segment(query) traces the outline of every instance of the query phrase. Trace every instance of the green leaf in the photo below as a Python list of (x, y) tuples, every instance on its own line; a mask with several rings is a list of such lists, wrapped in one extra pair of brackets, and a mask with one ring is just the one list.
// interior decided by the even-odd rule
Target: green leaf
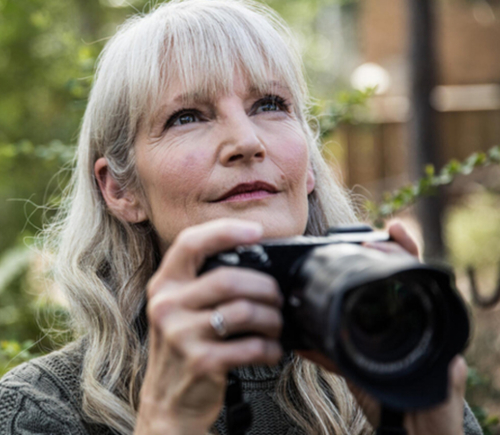
[(442, 175), (446, 174), (452, 176), (460, 173), (461, 168), (461, 164), (458, 160), (454, 159), (453, 159), (444, 166), (441, 172)]
[(495, 415), (496, 416), (488, 416), (485, 421), (486, 426), (491, 426), (496, 425), (500, 422), (500, 418), (499, 417)]
[(474, 169), (476, 167), (483, 163), (485, 159), (485, 155), (482, 153), (474, 153), (466, 159), (461, 169), (461, 173), (465, 175), (469, 175)]
[(450, 173), (445, 173), (441, 172), (439, 176), (435, 177), (437, 181), (436, 180), (436, 184), (444, 185), (448, 184), (452, 182), (454, 178)]
[(496, 147), (491, 148), (488, 153), (488, 156), (492, 163), (500, 163), (500, 146), (496, 146)]

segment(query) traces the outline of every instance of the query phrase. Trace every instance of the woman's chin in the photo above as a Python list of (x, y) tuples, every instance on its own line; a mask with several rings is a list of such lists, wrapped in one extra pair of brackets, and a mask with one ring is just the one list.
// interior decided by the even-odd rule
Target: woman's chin
[(284, 219), (277, 219), (271, 222), (267, 219), (259, 222), (263, 225), (264, 231), (263, 239), (264, 238), (268, 239), (273, 238), (284, 238), (298, 236), (304, 234), (307, 222), (305, 220), (303, 224), (295, 221), (293, 222), (285, 222)]

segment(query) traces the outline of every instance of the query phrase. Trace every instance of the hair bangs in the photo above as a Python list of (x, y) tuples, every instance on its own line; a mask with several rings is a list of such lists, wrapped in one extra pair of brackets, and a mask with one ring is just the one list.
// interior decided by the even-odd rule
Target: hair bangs
[(289, 89), (299, 114), (304, 105), (305, 85), (301, 79), (300, 62), (297, 62), (290, 50), (290, 44), (285, 41), (286, 35), (282, 35), (271, 23), (255, 11), (242, 6), (238, 1), (215, 0), (211, 1), (190, 0), (181, 3), (177, 2), (166, 4), (163, 10), (154, 11), (162, 17), (157, 21), (164, 33), (162, 52), (157, 58), (158, 62), (155, 68), (160, 71), (162, 90), (158, 90), (158, 80), (150, 80), (151, 88), (141, 96), (149, 95), (150, 115), (159, 107), (166, 92), (171, 93), (178, 89), (184, 90), (186, 96), (195, 94), (198, 98), (212, 100), (221, 95), (232, 93), (234, 74), (241, 74), (248, 80), (251, 87), (261, 93), (269, 92), (270, 82), (278, 82)]

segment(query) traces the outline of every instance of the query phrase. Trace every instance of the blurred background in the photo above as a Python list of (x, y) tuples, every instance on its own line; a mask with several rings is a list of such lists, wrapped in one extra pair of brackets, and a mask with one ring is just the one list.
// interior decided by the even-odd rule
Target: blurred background
[[(404, 220), (425, 248), (425, 257), (454, 266), (459, 288), (471, 305), (475, 331), (466, 355), (470, 367), (468, 397), (487, 434), (500, 433), (496, 417), (500, 412), (500, 271), (500, 150), (492, 147), (500, 145), (500, 0), (270, 0), (266, 3), (277, 10), (292, 27), (303, 54), (326, 157), (354, 196), (362, 218), (380, 226), (393, 215)], [(35, 236), (53, 214), (71, 170), (71, 161), (94, 70), (95, 61), (106, 41), (127, 16), (151, 8), (145, 0), (0, 0), (0, 376), (17, 364), (61, 346), (70, 337), (64, 332), (65, 304), (41, 266), (43, 255), (35, 249)]]

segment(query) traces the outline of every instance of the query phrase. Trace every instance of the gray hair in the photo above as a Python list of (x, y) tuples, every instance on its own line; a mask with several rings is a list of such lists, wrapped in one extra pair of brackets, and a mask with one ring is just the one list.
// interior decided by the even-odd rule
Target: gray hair
[[(90, 421), (104, 424), (122, 434), (133, 434), (141, 384), (145, 372), (148, 345), (144, 322), (145, 288), (160, 259), (155, 233), (150, 224), (131, 224), (121, 221), (108, 211), (94, 175), (94, 164), (99, 157), (106, 157), (112, 175), (123, 189), (141, 189), (135, 169), (134, 144), (139, 129), (157, 109), (172, 77), (180, 78), (186, 87), (208, 93), (218, 93), (230, 90), (234, 71), (242, 71), (255, 86), (261, 86), (271, 74), (289, 87), (293, 96), (298, 118), (307, 137), (311, 162), (316, 179), (316, 188), (309, 196), (309, 217), (306, 233), (320, 235), (330, 226), (355, 221), (356, 217), (347, 195), (321, 156), (318, 135), (308, 114), (309, 100), (301, 59), (288, 27), (271, 9), (247, 0), (174, 0), (157, 6), (148, 13), (130, 18), (107, 44), (100, 56), (96, 76), (81, 129), (74, 174), (58, 216), (47, 231), (47, 241), (57, 254), (54, 267), (56, 280), (69, 300), (73, 331), (86, 341), (82, 379), (83, 408)], [(367, 423), (343, 380), (296, 356), (284, 371), (279, 386), (279, 404), (296, 424), (310, 434), (359, 434), (367, 432)]]

